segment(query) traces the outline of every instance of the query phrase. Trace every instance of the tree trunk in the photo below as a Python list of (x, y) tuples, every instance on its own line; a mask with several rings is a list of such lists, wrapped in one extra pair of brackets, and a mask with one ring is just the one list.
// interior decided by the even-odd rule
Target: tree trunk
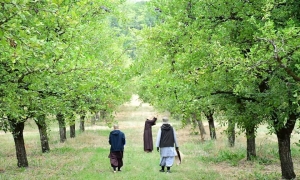
[(75, 130), (75, 117), (73, 113), (70, 115), (70, 138), (75, 138), (76, 131)]
[(20, 167), (28, 167), (28, 162), (27, 157), (24, 140), (23, 134), (24, 126), (24, 122), (17, 122), (16, 120), (12, 120), (14, 121), (11, 121), (11, 125), (13, 130), (12, 131), (13, 136), (15, 145), (17, 159), (18, 163), (17, 166)]
[(37, 117), (37, 121), (35, 121), (37, 125), (39, 130), (40, 138), (41, 143), (42, 153), (49, 152), (50, 150), (48, 139), (47, 128), (46, 122), (45, 119), (46, 121), (46, 116), (44, 115), (42, 115)]
[(201, 120), (198, 119), (196, 120), (200, 131), (201, 140), (204, 141), (204, 135), (206, 134), (203, 124)]
[(75, 124), (71, 125), (70, 126), (70, 138), (75, 138), (76, 131), (75, 130)]
[(56, 115), (59, 125), (60, 141), (62, 143), (66, 141), (66, 127), (64, 115), (60, 113), (59, 113)]
[(232, 120), (228, 120), (228, 123), (227, 132), (229, 145), (230, 147), (234, 147), (235, 143), (235, 122), (234, 124)]
[(210, 111), (204, 113), (207, 119), (208, 119), (210, 134), (210, 136), (212, 140), (217, 139), (216, 134), (215, 128), (213, 115), (213, 111), (212, 110), (208, 110)]
[(91, 117), (91, 125), (95, 125), (96, 121), (96, 115), (98, 113), (94, 113), (96, 114)]
[[(297, 116), (294, 114), (290, 114), (285, 126), (282, 127), (276, 130), (276, 133), (278, 141), (279, 153), (281, 165), (282, 178), (285, 179), (295, 179), (296, 177), (296, 175), (294, 171), (293, 163), (291, 153), (290, 144), (290, 140), (291, 134), (294, 128), (296, 122)], [(277, 122), (279, 121), (275, 121), (273, 122)]]
[(290, 146), (290, 137), (287, 135), (283, 136), (277, 135), (278, 140), (279, 152), (280, 159), (281, 165), (282, 177), (285, 179), (294, 179), (296, 176), (294, 172), (293, 162), (292, 160)]
[(255, 136), (255, 126), (250, 126), (252, 127), (246, 127), (246, 131), (247, 145), (247, 160), (249, 161), (253, 159), (255, 156), (256, 158), (256, 153)]
[(80, 117), (80, 131), (83, 132), (85, 131), (85, 125), (84, 127), (85, 119), (85, 114), (82, 114)]
[[(104, 121), (107, 115), (107, 110), (103, 109), (104, 110), (100, 110), (100, 114), (99, 119), (102, 120)], [(100, 118), (101, 116), (101, 119)]]
[(201, 120), (201, 119), (198, 118), (195, 112), (193, 115), (193, 120), (197, 122), (200, 133), (201, 140), (204, 141), (204, 136), (206, 133), (205, 129)]

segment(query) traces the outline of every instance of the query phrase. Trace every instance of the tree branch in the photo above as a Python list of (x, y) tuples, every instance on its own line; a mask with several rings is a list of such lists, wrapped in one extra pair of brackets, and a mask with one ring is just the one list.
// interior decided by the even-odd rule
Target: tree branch
[[(230, 91), (222, 91), (218, 90), (209, 94), (212, 95), (220, 95), (224, 94), (232, 96), (238, 98), (242, 100), (246, 100), (250, 101), (257, 102), (257, 100), (253, 98), (249, 97), (237, 96), (239, 95), (234, 94), (234, 92)], [(206, 97), (204, 96), (200, 96), (195, 99), (200, 99)]]
[(273, 46), (274, 50), (274, 57), (276, 61), (279, 65), (282, 68), (286, 71), (288, 75), (289, 75), (296, 81), (300, 82), (300, 77), (295, 74), (290, 68), (283, 64), (285, 63), (282, 62), (282, 58), (279, 55), (279, 51), (277, 46), (274, 40), (262, 39), (263, 40), (264, 40), (268, 42)]

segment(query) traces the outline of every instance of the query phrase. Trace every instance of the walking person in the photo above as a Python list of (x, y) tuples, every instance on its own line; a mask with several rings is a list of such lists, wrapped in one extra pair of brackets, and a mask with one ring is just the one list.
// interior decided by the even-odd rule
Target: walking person
[[(167, 169), (167, 173), (171, 173), (171, 171), (170, 170), (174, 162), (175, 156), (177, 156), (177, 152), (179, 152), (178, 142), (177, 141), (175, 129), (169, 124), (169, 121), (167, 117), (165, 117), (162, 119), (163, 123), (161, 127), (158, 131), (156, 143), (157, 151), (160, 152), (160, 164), (161, 168), (160, 172), (165, 172), (165, 166)], [(175, 149), (176, 147), (176, 151)]]
[(143, 138), (144, 142), (144, 151), (149, 153), (153, 151), (153, 145), (152, 130), (152, 126), (156, 124), (157, 117), (153, 117), (153, 119), (147, 118), (145, 122), (144, 130), (144, 134)]
[(120, 132), (119, 127), (118, 125), (114, 125), (114, 130), (110, 132), (109, 137), (109, 144), (111, 145), (110, 149), (110, 153), (108, 157), (110, 158), (111, 167), (113, 168), (113, 172), (116, 173), (116, 170), (121, 171), (121, 167), (123, 166), (123, 162), (124, 146), (126, 142), (125, 138), (125, 134), (121, 131)]

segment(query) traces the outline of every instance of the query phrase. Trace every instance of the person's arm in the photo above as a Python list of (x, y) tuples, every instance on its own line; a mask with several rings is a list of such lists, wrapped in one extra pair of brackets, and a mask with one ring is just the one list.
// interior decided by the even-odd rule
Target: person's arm
[(111, 132), (109, 136), (109, 141), (108, 141), (111, 146)]
[(157, 120), (157, 118), (155, 117), (153, 117), (153, 125), (155, 125)]
[(175, 146), (178, 150), (178, 148), (179, 147), (176, 135), (176, 132), (174, 128), (173, 129), (173, 133), (174, 137)]
[(156, 147), (159, 147), (161, 135), (161, 128), (159, 128), (157, 135), (156, 143)]
[(126, 144), (126, 140), (124, 132), (123, 134), (122, 141), (123, 145), (125, 145)]

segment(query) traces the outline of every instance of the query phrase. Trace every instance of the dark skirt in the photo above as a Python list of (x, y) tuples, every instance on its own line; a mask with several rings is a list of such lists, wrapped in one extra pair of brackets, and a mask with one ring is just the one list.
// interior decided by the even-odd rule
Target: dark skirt
[(113, 151), (115, 152), (110, 152), (109, 156), (108, 157), (110, 158), (110, 162), (112, 167), (117, 167), (121, 168), (123, 165), (123, 151)]

